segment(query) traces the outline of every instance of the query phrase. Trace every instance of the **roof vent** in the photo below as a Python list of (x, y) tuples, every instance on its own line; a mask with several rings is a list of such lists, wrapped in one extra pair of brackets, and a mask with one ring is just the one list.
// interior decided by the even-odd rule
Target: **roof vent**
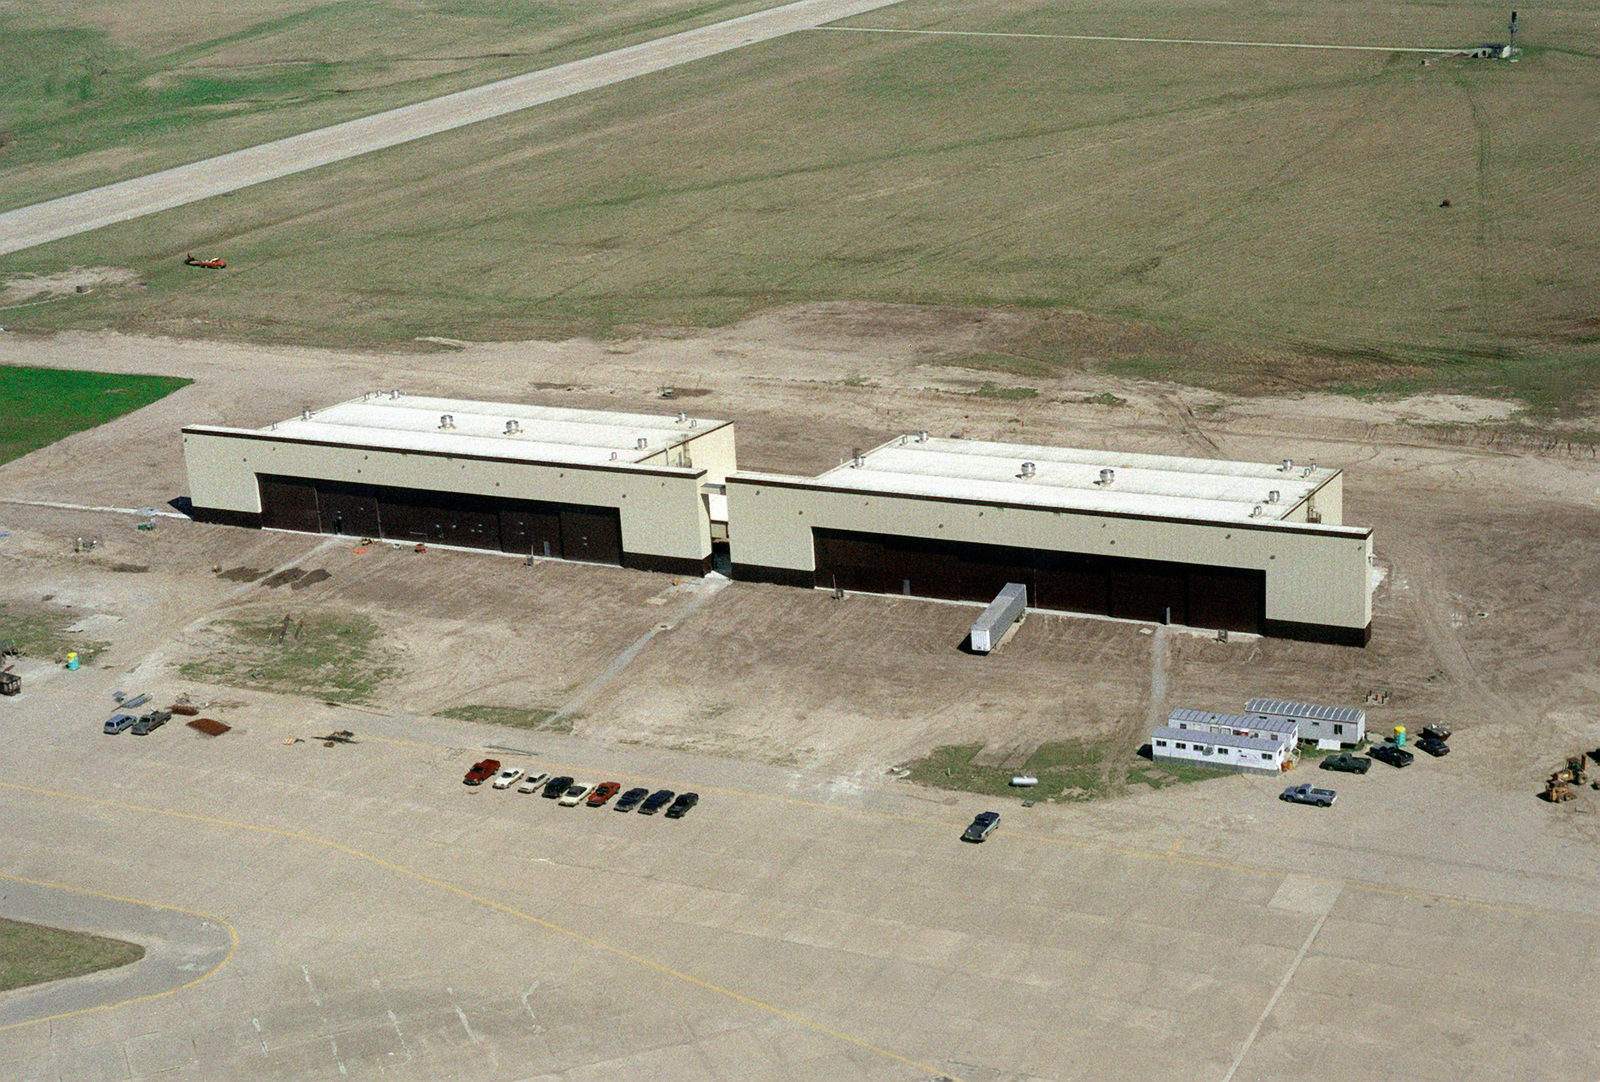
[(1032, 461), (1022, 461), (1020, 477), (1029, 478), (1035, 476), (1036, 470), (1036, 464)]
[(444, 414), (440, 416), (439, 429), (444, 430), (453, 430), (455, 426), (453, 415), (449, 414)]
[(1250, 517), (1253, 518), (1261, 517), (1264, 511), (1262, 504), (1255, 504), (1250, 513)]
[(617, 461), (619, 456), (617, 451), (612, 451), (610, 454), (610, 461)]
[(1280, 497), (1280, 490), (1269, 490), (1268, 496), (1267, 500), (1268, 504), (1275, 504), (1279, 503)]
[(927, 442), (929, 435), (928, 431), (924, 430), (919, 430), (916, 437), (916, 441), (919, 443), (923, 443)]
[(679, 411), (676, 417), (676, 422), (681, 424), (689, 420), (685, 411)]
[(1309, 477), (1315, 468), (1314, 463), (1313, 465), (1309, 465), (1302, 468), (1302, 477)]
[(1099, 476), (1098, 485), (1105, 487), (1113, 485), (1115, 477), (1115, 470), (1108, 468), (1102, 468), (1099, 472)]
[(688, 423), (691, 429), (697, 428), (698, 423), (698, 419), (691, 419)]
[(648, 444), (648, 438), (642, 436), (637, 438), (636, 445), (636, 449), (642, 450), (647, 448)]
[(401, 396), (401, 391), (398, 389), (392, 389), (388, 392), (391, 400), (398, 400)]
[(504, 434), (509, 436), (519, 434), (521, 431), (520, 423), (514, 419), (505, 421)]
[(301, 415), (301, 421), (307, 421), (311, 419), (312, 415), (311, 411), (308, 409), (303, 409)]
[(1281, 472), (1287, 473), (1292, 471), (1294, 467), (1292, 459), (1285, 458), (1282, 462)]
[(860, 447), (852, 449), (852, 455), (851, 468), (859, 468), (864, 466), (865, 459), (863, 451)]

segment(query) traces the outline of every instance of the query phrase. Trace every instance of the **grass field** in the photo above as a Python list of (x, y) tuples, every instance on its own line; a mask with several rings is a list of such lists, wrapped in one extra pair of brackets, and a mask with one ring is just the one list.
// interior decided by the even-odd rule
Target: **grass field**
[(597, 5), (561, 0), (444, 0), (399, 4), (368, 0), (230, 0), (202, 5), (171, 4), (153, 0), (92, 0), (74, 5), (9, 5), (0, 16), (0, 155), (0, 210), (19, 206), (480, 84), (744, 13), (761, 5), (753, 0), (633, 0)]
[(0, 643), (8, 643), (24, 657), (64, 662), (67, 651), (77, 652), (81, 665), (88, 665), (110, 645), (104, 641), (88, 639), (65, 629), (81, 619), (77, 615), (58, 609), (20, 609), (0, 603)]
[(123, 941), (0, 918), (0, 992), (123, 966), (140, 960), (145, 954), (144, 947)]
[(360, 615), (320, 615), (299, 618), (252, 618), (223, 621), (212, 628), (212, 639), (204, 656), (183, 663), (178, 670), (187, 679), (312, 696), (326, 701), (357, 704), (371, 701), (378, 687), (394, 672), (394, 653), (385, 642), (378, 624)]
[(164, 376), (116, 375), (82, 371), (0, 366), (0, 465), (55, 442), (75, 432), (94, 427), (153, 403), (192, 381)]
[[(1122, 795), (1135, 785), (1158, 789), (1171, 785), (1221, 776), (1216, 771), (1181, 764), (1157, 763), (1139, 757), (1128, 749), (1091, 742), (1057, 742), (1040, 745), (1020, 767), (984, 766), (973, 761), (982, 750), (982, 744), (941, 746), (922, 759), (906, 764), (908, 780), (935, 787), (1017, 799), (1083, 801)], [(1027, 774), (1038, 778), (1037, 786), (1020, 788), (1010, 785), (1011, 777)]]
[[(1600, 145), (1600, 35), (1583, 11), (1561, 8), (1527, 20), (1518, 64), (1444, 59), (1425, 66), (1417, 54), (1082, 42), (1053, 38), (807, 32), (180, 210), (0, 259), (0, 275), (110, 262), (135, 269), (145, 288), (60, 297), (8, 317), (30, 328), (95, 327), (319, 344), (392, 345), (425, 336), (501, 339), (627, 332), (640, 326), (725, 323), (777, 304), (828, 299), (1009, 307), (1024, 317), (998, 352), (1011, 371), (1050, 375), (1082, 364), (1239, 390), (1324, 388), (1362, 393), (1448, 389), (1516, 395), (1547, 411), (1587, 405), (1600, 377), (1600, 232), (1592, 228)], [(1495, 40), (1503, 17), (1463, 1), (1339, 7), (1298, 2), (1261, 8), (1140, 3), (1108, 10), (1005, 0), (977, 7), (919, 0), (856, 18), (851, 25), (1014, 34), (1087, 34), (1439, 46)], [(1092, 312), (1135, 329), (1110, 352), (1084, 342), (1062, 313)], [(195, 273), (172, 258), (192, 246), (228, 256), (227, 272)], [(219, 126), (195, 119), (197, 140)]]
[(553, 722), (558, 711), (546, 708), (526, 708), (473, 704), (438, 711), (436, 716), (539, 731), (570, 732), (572, 728), (572, 720), (569, 716)]

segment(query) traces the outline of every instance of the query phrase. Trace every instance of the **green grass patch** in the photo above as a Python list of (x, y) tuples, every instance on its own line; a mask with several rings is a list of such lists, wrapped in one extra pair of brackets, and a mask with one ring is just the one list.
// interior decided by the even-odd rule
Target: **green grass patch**
[(1096, 395), (1082, 397), (1076, 400), (1080, 404), (1096, 405), (1116, 408), (1128, 406), (1128, 400), (1111, 392), (1103, 392)]
[(1028, 357), (1001, 353), (987, 352), (949, 357), (936, 358), (927, 363), (943, 366), (961, 368), (976, 371), (996, 372), (1027, 377), (1054, 377), (1058, 371), (1056, 366)]
[(1038, 397), (1038, 389), (1029, 387), (1018, 387), (1004, 386), (986, 381), (973, 394), (977, 397), (981, 398), (1011, 401), (1031, 399)]
[(17, 921), (0, 919), (0, 992), (86, 974), (131, 964), (143, 958), (146, 949), (136, 944), (109, 938)]
[(370, 703), (382, 682), (398, 673), (394, 651), (384, 641), (380, 626), (364, 616), (321, 616), (301, 620), (247, 619), (224, 621), (212, 627), (219, 640), (210, 655), (182, 664), (178, 670), (185, 678), (248, 688), (314, 696), (327, 702)]
[(438, 711), (435, 716), (537, 731), (558, 732), (571, 732), (573, 718), (569, 716), (556, 720), (557, 710), (542, 707), (526, 708), (477, 704), (470, 704)]
[(8, 462), (81, 430), (92, 428), (155, 402), (193, 381), (176, 377), (116, 374), (0, 365), (0, 463)]
[[(1218, 776), (1219, 772), (1181, 764), (1156, 763), (1118, 747), (1095, 742), (1065, 741), (1041, 744), (1020, 767), (983, 766), (973, 761), (982, 749), (982, 744), (948, 745), (935, 748), (927, 757), (905, 764), (909, 780), (937, 788), (1032, 800), (1089, 801), (1120, 795), (1140, 785), (1155, 789)], [(1012, 787), (1009, 780), (1016, 775), (1032, 775), (1040, 780), (1037, 786), (1025, 788)]]
[(67, 651), (76, 651), (81, 665), (87, 665), (108, 647), (109, 643), (85, 638), (65, 629), (81, 617), (58, 610), (20, 611), (0, 603), (0, 643), (10, 643), (24, 657), (64, 662)]

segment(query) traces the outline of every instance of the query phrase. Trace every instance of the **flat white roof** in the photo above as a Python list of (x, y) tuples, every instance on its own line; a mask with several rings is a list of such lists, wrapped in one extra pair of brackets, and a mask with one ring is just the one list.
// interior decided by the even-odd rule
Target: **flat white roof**
[[(640, 463), (730, 422), (684, 416), (661, 416), (419, 396), (380, 391), (280, 422), (263, 429), (281, 436), (342, 445), (355, 445), (494, 458), (579, 464)], [(669, 454), (664, 465), (679, 466), (678, 456)]]
[[(813, 483), (825, 487), (1119, 513), (1211, 520), (1277, 522), (1340, 471), (1297, 463), (1285, 470), (1282, 463), (1249, 463), (1125, 452), (1024, 445), (904, 435), (862, 455), (858, 466), (848, 462), (819, 476)], [(1110, 480), (1102, 483), (1102, 470), (1112, 470)]]

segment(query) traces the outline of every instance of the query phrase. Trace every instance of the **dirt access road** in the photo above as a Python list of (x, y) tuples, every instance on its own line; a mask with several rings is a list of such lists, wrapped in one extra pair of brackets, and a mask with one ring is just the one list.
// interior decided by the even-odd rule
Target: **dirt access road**
[(800, 0), (794, 3), (410, 105), (167, 170), (0, 214), (0, 254), (7, 254), (433, 135), (890, 5), (896, 0)]

